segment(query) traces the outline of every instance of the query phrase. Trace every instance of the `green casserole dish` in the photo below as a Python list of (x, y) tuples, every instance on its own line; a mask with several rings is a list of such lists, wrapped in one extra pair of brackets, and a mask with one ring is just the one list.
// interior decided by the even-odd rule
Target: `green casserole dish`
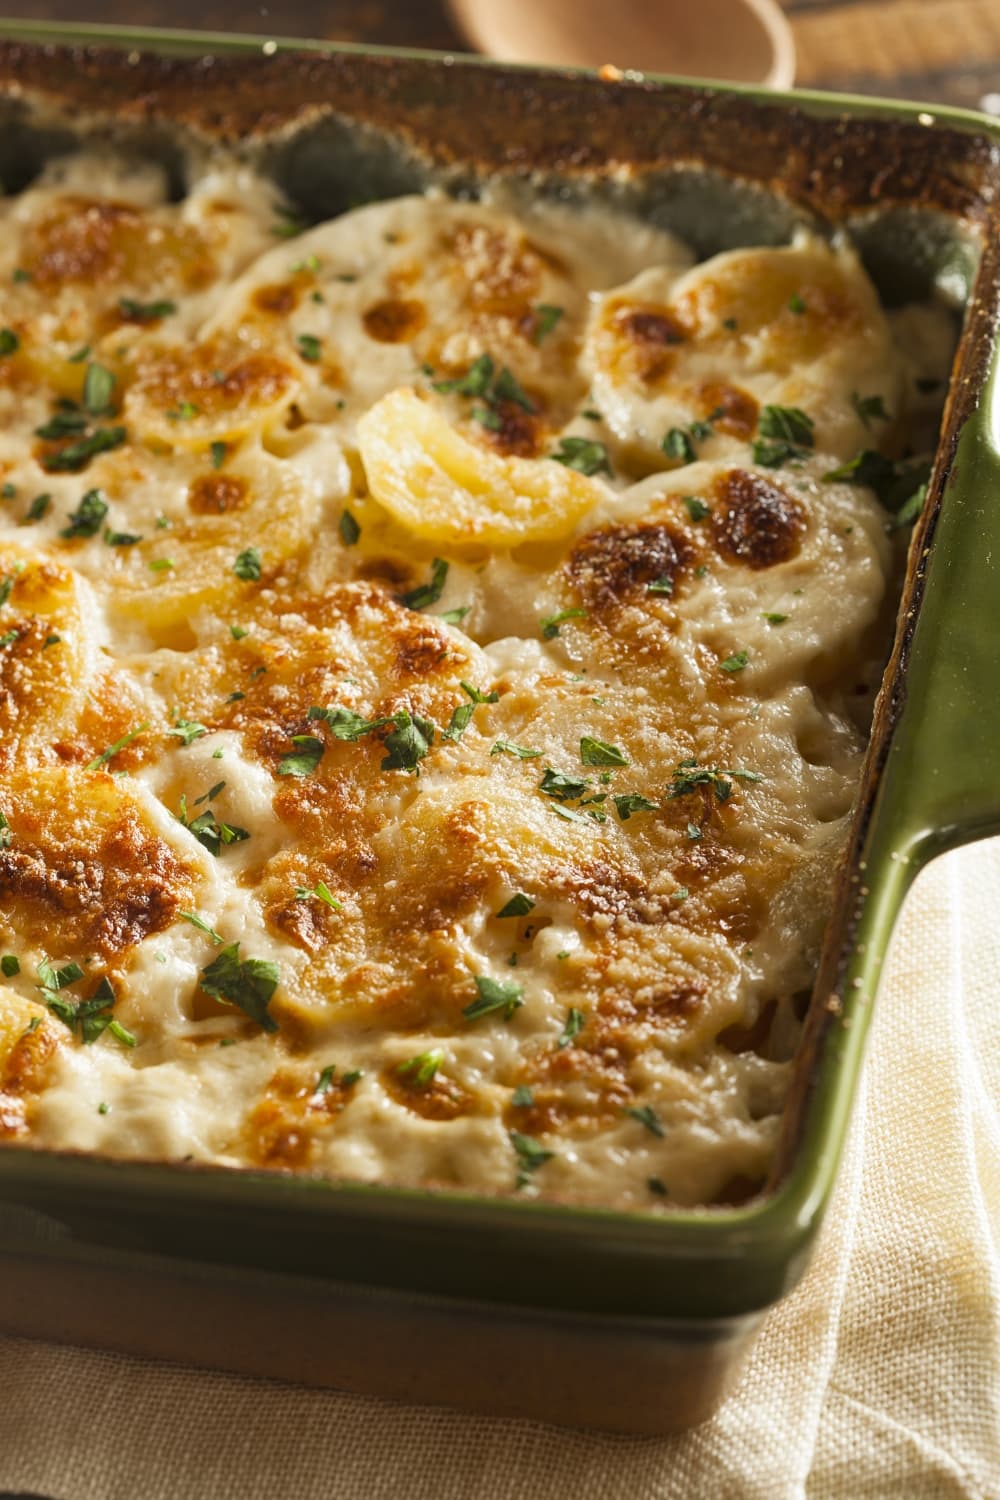
[(235, 143), (313, 220), (334, 215), (356, 196), (389, 197), (434, 183), (459, 196), (498, 176), (527, 179), (538, 193), (599, 200), (673, 230), (701, 255), (750, 244), (782, 244), (797, 225), (848, 229), (887, 305), (943, 287), (966, 303), (965, 320), (927, 503), (913, 541), (897, 629), (769, 1192), (745, 1207), (657, 1216), (345, 1184), (311, 1178), (0, 1148), (0, 1325), (4, 1330), (506, 1414), (640, 1432), (667, 1432), (705, 1419), (727, 1392), (761, 1316), (802, 1275), (835, 1177), (883, 957), (904, 895), (923, 863), (953, 845), (1000, 830), (1000, 804), (988, 768), (999, 725), (986, 688), (995, 652), (987, 625), (1000, 571), (1000, 524), (990, 511), (1000, 467), (997, 325), (1000, 299), (1000, 127), (975, 115), (819, 95), (771, 95), (649, 80), (518, 69), (466, 59), (230, 38), (0, 24), (0, 182), (17, 191), (51, 155), (96, 137), (165, 163), (180, 185), (186, 151), (212, 141)]

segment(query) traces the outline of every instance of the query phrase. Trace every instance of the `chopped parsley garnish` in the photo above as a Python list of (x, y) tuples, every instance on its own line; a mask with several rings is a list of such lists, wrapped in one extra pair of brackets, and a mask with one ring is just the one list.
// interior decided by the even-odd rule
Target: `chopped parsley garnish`
[(504, 753), (512, 755), (523, 760), (537, 758), (542, 755), (542, 751), (519, 745), (504, 739), (500, 739), (495, 742), (489, 754), (493, 756)]
[(304, 333), (297, 336), (296, 341), (300, 357), (307, 362), (316, 363), (322, 359), (322, 349), (321, 340), (313, 335)]
[(68, 357), (68, 362), (73, 364), (83, 363), (89, 356), (91, 351), (90, 344), (83, 346)]
[(430, 581), (418, 586), (400, 596), (400, 603), (413, 610), (422, 610), (439, 600), (443, 591), (449, 570), (449, 563), (439, 558), (432, 560)]
[(761, 613), (761, 616), (769, 625), (776, 626), (786, 622), (789, 617), (786, 613), (765, 611)]
[(30, 282), (33, 278), (32, 273), (23, 268), (17, 267), (12, 273), (12, 281), (15, 283), (21, 283)]
[(671, 774), (672, 785), (667, 797), (671, 800), (692, 793), (700, 787), (711, 788), (719, 802), (726, 802), (732, 791), (732, 781), (737, 780), (758, 784), (765, 778), (759, 773), (743, 769), (722, 770), (699, 766), (696, 759), (691, 758), (680, 761)]
[(41, 460), (42, 466), (47, 472), (78, 472), (86, 466), (92, 457), (120, 446), (126, 441), (127, 433), (124, 425), (97, 429), (78, 441), (47, 455)]
[[(188, 818), (186, 796), (181, 796), (177, 819), (196, 839), (205, 848), (215, 857), (219, 857), (223, 848), (250, 838), (249, 830), (220, 821), (211, 811), (206, 811), (192, 819)], [(198, 803), (206, 799), (199, 797)]]
[(245, 581), (257, 581), (261, 578), (262, 564), (262, 559), (260, 551), (256, 546), (249, 546), (239, 553), (232, 568), (235, 576)]
[(544, 639), (553, 639), (560, 634), (559, 626), (568, 620), (588, 618), (588, 612), (581, 608), (571, 608), (556, 613), (550, 616), (542, 618), (539, 622), (541, 634)]
[(328, 1092), (332, 1085), (336, 1071), (336, 1064), (329, 1064), (322, 1069), (319, 1075), (313, 1092), (315, 1096), (321, 1096)]
[(488, 354), (483, 354), (474, 361), (464, 376), (432, 382), (433, 389), (442, 393), (452, 393), (472, 397), (484, 396), (487, 392), (494, 375), (495, 366), (492, 357)]
[(505, 1020), (509, 1020), (517, 1008), (521, 1007), (524, 1003), (522, 986), (513, 981), (498, 981), (488, 976), (475, 976), (475, 982), (479, 997), (464, 1008), (462, 1013), (466, 1020), (471, 1022), (493, 1012), (503, 1011)]
[(10, 848), (13, 837), (13, 833), (6, 815), (0, 812), (0, 848)]
[(26, 525), (38, 521), (47, 513), (51, 500), (51, 496), (48, 492), (34, 496), (24, 516), (19, 524)]
[(100, 364), (89, 363), (86, 370), (81, 401), (86, 411), (96, 416), (106, 413), (111, 407), (116, 378), (112, 372)]
[(613, 473), (606, 446), (597, 440), (578, 436), (568, 436), (559, 439), (559, 451), (548, 455), (551, 459), (587, 476), (603, 473), (611, 477)]
[(427, 1087), (432, 1081), (444, 1059), (443, 1049), (432, 1049), (421, 1053), (397, 1065), (396, 1072), (405, 1077), (416, 1087)]
[(322, 902), (334, 910), (342, 910), (342, 903), (335, 898), (324, 881), (320, 880), (311, 888), (297, 887), (295, 891), (295, 900), (303, 900), (316, 899)]
[(109, 509), (108, 505), (99, 489), (91, 489), (84, 494), (75, 510), (69, 514), (69, 525), (60, 531), (60, 536), (68, 539), (80, 537), (90, 538), (97, 533)]
[(659, 1177), (649, 1177), (647, 1180), (647, 1187), (654, 1195), (663, 1197), (668, 1196), (668, 1188)]
[(340, 517), (338, 525), (338, 531), (344, 546), (354, 546), (361, 537), (361, 527), (349, 509), (345, 508)]
[(16, 498), (17, 491), (15, 485), (8, 481), (0, 485), (0, 497), (4, 500), (8, 500)]
[(319, 257), (315, 254), (310, 254), (309, 256), (291, 263), (289, 269), (292, 274), (297, 274), (303, 272), (310, 272), (314, 273), (319, 271), (321, 267), (321, 262)]
[(754, 462), (764, 467), (778, 468), (790, 461), (803, 459), (815, 444), (813, 419), (798, 408), (766, 405), (761, 412), (758, 429), (759, 435), (752, 445)]
[(690, 435), (682, 429), (674, 427), (669, 429), (662, 441), (661, 447), (667, 456), (684, 464), (696, 462), (697, 453)]
[(5, 649), (19, 639), (19, 631), (15, 628), (8, 631), (0, 635), (0, 649)]
[(16, 574), (12, 573), (3, 577), (0, 581), (0, 608), (9, 601), (15, 582)]
[(672, 596), (674, 589), (673, 579), (668, 576), (664, 576), (649, 583), (646, 590), (650, 594), (667, 597)]
[(34, 430), (34, 435), (47, 440), (56, 440), (77, 433), (85, 431), (88, 425), (88, 418), (74, 407), (70, 406), (55, 412), (47, 422)]
[(138, 737), (150, 729), (149, 722), (144, 722), (128, 733), (103, 751), (84, 768), (89, 771), (96, 771), (108, 763), (119, 752)]
[(454, 625), (460, 625), (464, 619), (471, 611), (471, 606), (463, 606), (440, 613), (438, 616), (443, 622)]
[(375, 720), (368, 720), (354, 711), (343, 707), (324, 708), (313, 705), (308, 711), (308, 720), (313, 721), (322, 720), (327, 724), (335, 738), (345, 741), (354, 741), (371, 732), (392, 722), (391, 718), (382, 718)]
[(651, 1106), (643, 1106), (639, 1107), (630, 1107), (625, 1110), (626, 1114), (644, 1126), (650, 1133), (659, 1138), (663, 1138), (665, 1134), (663, 1126), (657, 1114)]
[(228, 454), (228, 447), (226, 443), (222, 441), (213, 441), (209, 447), (210, 459), (213, 469), (218, 470), (221, 468)]
[(215, 946), (221, 946), (224, 940), (213, 927), (195, 912), (178, 911), (178, 916), (209, 937)]
[(495, 914), (498, 919), (516, 918), (527, 914), (534, 909), (536, 903), (533, 899), (524, 893), (518, 892), (508, 900), (502, 908)]
[(231, 636), (234, 641), (238, 641), (247, 637), (250, 633), (248, 629), (238, 624), (230, 624), (229, 628)]
[(198, 806), (207, 802), (210, 803), (223, 791), (226, 785), (225, 781), (221, 781), (216, 783), (203, 795), (195, 799), (195, 805)]
[(194, 403), (189, 400), (181, 400), (176, 408), (171, 409), (166, 412), (167, 419), (175, 422), (192, 420), (200, 413), (200, 408)]
[(87, 1000), (73, 1001), (62, 996), (59, 992), (84, 977), (84, 972), (77, 963), (71, 963), (60, 969), (54, 969), (48, 960), (42, 959), (37, 970), (40, 990), (44, 1001), (50, 1011), (63, 1021), (70, 1031), (78, 1034), (83, 1045), (93, 1044), (107, 1029), (123, 1046), (136, 1047), (136, 1038), (114, 1018), (112, 1009), (116, 996), (110, 983), (105, 976), (99, 982), (93, 996)]
[(401, 710), (392, 720), (396, 727), (385, 737), (384, 746), (388, 753), (381, 763), (381, 770), (399, 769), (419, 774), (419, 761), (426, 757), (433, 743), (435, 727), (431, 722), (417, 715), (411, 716), (407, 710)]
[(580, 1033), (585, 1023), (585, 1016), (579, 1008), (571, 1006), (568, 1011), (566, 1021), (556, 1044), (558, 1051), (566, 1048), (573, 1039)]
[(647, 811), (659, 811), (659, 805), (638, 793), (616, 794), (613, 799), (620, 822), (628, 821), (631, 816), (638, 812)]
[(351, 1087), (363, 1078), (364, 1074), (362, 1069), (354, 1069), (344, 1074), (341, 1081), (344, 1087)]
[(883, 397), (878, 394), (862, 398), (857, 392), (851, 392), (851, 403), (856, 413), (866, 428), (870, 428), (873, 421), (890, 421), (890, 415), (885, 408)]
[(688, 822), (686, 826), (686, 833), (689, 840), (695, 842), (702, 840), (703, 836), (702, 830), (696, 823)]
[(807, 309), (806, 304), (802, 297), (798, 294), (794, 294), (789, 298), (788, 305), (789, 310), (795, 314), (802, 315), (806, 313)]
[(449, 727), (442, 732), (442, 738), (457, 741), (470, 723), (476, 706), (483, 704), (497, 703), (500, 695), (495, 691), (487, 693), (464, 681), (460, 684), (469, 701), (459, 705), (454, 709)]
[(580, 759), (583, 764), (591, 766), (620, 767), (630, 765), (629, 759), (620, 748), (589, 736), (583, 736), (580, 741)]
[(536, 346), (541, 344), (547, 335), (553, 330), (564, 315), (564, 309), (558, 306), (543, 304), (539, 304), (534, 309), (536, 321), (533, 342)]
[(701, 522), (711, 513), (707, 504), (700, 498), (696, 496), (684, 496), (683, 502), (692, 522)]
[(113, 546), (134, 546), (143, 540), (143, 535), (116, 531), (109, 527), (105, 527), (103, 534), (103, 539), (106, 545)]
[(171, 315), (177, 310), (174, 302), (166, 299), (143, 302), (130, 298), (124, 297), (119, 299), (119, 308), (124, 317), (135, 322), (152, 322)]
[(510, 1102), (513, 1107), (518, 1108), (529, 1108), (533, 1106), (534, 1102), (534, 1098), (533, 1091), (530, 1086), (524, 1085), (520, 1085), (515, 1088), (512, 1094)]
[(532, 1174), (554, 1157), (555, 1153), (542, 1147), (534, 1138), (512, 1129), (508, 1133), (517, 1157), (519, 1168), (515, 1185), (520, 1188), (528, 1183)]
[(155, 572), (166, 572), (174, 569), (175, 563), (173, 559), (164, 557), (150, 560), (148, 564), (149, 570)]
[(303, 778), (313, 774), (325, 751), (324, 741), (311, 735), (292, 735), (292, 742), (296, 747), (295, 751), (285, 756), (278, 764), (277, 775)]
[(582, 799), (591, 785), (590, 780), (565, 775), (550, 766), (545, 769), (539, 788), (542, 793), (560, 802)]
[(0, 332), (0, 357), (6, 357), (17, 351), (20, 346), (20, 340), (15, 332), (8, 327), (1, 327)]
[(0, 970), (5, 978), (10, 978), (16, 976), (20, 971), (20, 964), (19, 960), (15, 955), (9, 954), (5, 954), (0, 959)]
[(676, 890), (671, 893), (671, 899), (678, 902), (682, 902), (688, 899), (690, 893), (688, 888), (684, 886), (678, 886)]
[(732, 654), (718, 663), (720, 670), (732, 675), (742, 672), (748, 664), (748, 652), (744, 649)]
[(207, 727), (197, 721), (192, 721), (184, 719), (177, 719), (173, 728), (167, 731), (168, 735), (179, 738), (185, 747), (190, 745), (194, 740), (208, 733)]
[(200, 978), (201, 990), (215, 998), (238, 1007), (267, 1032), (272, 1033), (278, 1031), (278, 1026), (267, 1010), (279, 980), (279, 967), (274, 961), (255, 959), (239, 960), (240, 943), (236, 942), (223, 948), (210, 965), (203, 969)]

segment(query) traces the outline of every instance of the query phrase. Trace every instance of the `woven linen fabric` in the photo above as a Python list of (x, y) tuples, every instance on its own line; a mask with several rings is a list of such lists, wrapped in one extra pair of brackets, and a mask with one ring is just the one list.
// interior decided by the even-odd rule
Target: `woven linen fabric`
[(692, 1433), (667, 1439), (609, 1436), (409, 1406), (0, 1337), (0, 1489), (30, 1490), (57, 1500), (340, 1500), (517, 1500), (528, 1496), (556, 1500), (928, 1500), (1000, 1497), (1000, 874), (1000, 841), (939, 859), (920, 877), (903, 914), (873, 1022), (868, 1062), (848, 1150), (816, 1258), (802, 1285), (769, 1316), (736, 1392), (712, 1421)]

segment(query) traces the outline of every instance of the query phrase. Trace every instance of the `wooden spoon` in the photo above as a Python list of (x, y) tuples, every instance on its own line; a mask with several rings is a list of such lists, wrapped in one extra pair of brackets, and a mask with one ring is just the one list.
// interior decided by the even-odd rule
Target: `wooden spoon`
[(610, 64), (650, 72), (759, 84), (779, 88), (789, 87), (794, 79), (795, 57), (790, 27), (776, 0), (602, 0), (449, 0), (455, 19), (473, 45), (482, 52), (509, 61), (588, 67)]

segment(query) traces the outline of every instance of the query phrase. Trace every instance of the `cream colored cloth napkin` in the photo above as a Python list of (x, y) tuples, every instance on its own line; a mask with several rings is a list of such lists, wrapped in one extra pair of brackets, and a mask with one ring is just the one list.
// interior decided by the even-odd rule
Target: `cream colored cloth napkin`
[(938, 860), (921, 878), (907, 905), (877, 1008), (856, 1124), (817, 1259), (802, 1286), (768, 1318), (740, 1386), (714, 1420), (683, 1438), (653, 1440), (560, 1431), (535, 1424), (472, 1417), (0, 1338), (0, 1488), (35, 1490), (56, 1500), (408, 1500), (776, 1500), (938, 1500), (942, 1497), (1000, 1498), (1000, 842)]

